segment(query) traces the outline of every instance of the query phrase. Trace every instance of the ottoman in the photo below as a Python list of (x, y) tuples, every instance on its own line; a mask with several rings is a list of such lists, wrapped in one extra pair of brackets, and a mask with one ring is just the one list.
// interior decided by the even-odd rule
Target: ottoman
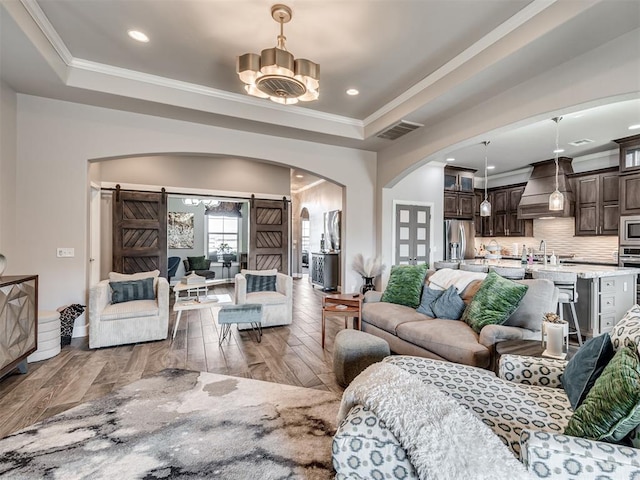
[(333, 367), (337, 382), (344, 387), (348, 386), (351, 381), (365, 369), (369, 366), (380, 361), (385, 357), (390, 355), (390, 351), (388, 343), (383, 339), (359, 330), (346, 329), (339, 331), (335, 338), (333, 353)]
[(56, 311), (51, 311), (39, 310), (38, 315), (37, 350), (27, 357), (27, 362), (30, 363), (48, 359), (60, 353), (61, 349), (61, 328), (60, 313)]
[(262, 331), (262, 304), (242, 304), (240, 305), (224, 305), (218, 313), (218, 322), (221, 326), (221, 332), (219, 332), (219, 346), (221, 346), (225, 339), (230, 336), (231, 325), (237, 323), (238, 327), (242, 324), (248, 324), (256, 333), (258, 343), (261, 343)]

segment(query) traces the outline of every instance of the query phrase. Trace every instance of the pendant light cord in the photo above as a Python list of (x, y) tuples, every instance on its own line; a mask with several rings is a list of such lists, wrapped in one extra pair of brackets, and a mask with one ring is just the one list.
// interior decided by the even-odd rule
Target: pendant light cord
[(559, 162), (558, 158), (559, 152), (559, 123), (562, 117), (555, 117), (553, 119), (556, 124), (556, 132), (555, 157), (555, 188), (557, 192), (559, 189), (559, 179), (558, 181), (559, 173)]
[[(485, 175), (484, 188), (485, 192), (484, 200), (487, 201), (488, 195), (487, 191), (487, 187), (488, 179), (487, 181), (488, 159), (487, 152), (489, 143), (491, 143), (488, 141), (484, 141), (486, 142), (483, 142), (485, 146)], [(557, 166), (557, 161), (556, 164)]]

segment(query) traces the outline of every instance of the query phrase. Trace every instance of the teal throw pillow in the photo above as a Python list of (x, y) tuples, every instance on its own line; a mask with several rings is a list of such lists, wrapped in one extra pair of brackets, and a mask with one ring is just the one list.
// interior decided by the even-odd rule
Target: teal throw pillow
[(576, 410), (570, 419), (565, 431), (567, 435), (611, 442), (619, 442), (640, 424), (640, 360), (636, 345), (628, 345), (620, 348), (598, 378), (582, 403)]
[(614, 349), (608, 333), (604, 333), (587, 341), (568, 362), (563, 373), (560, 377), (561, 383), (568, 397), (573, 409), (577, 409), (593, 386), (595, 382), (614, 355)]
[(245, 276), (247, 284), (247, 293), (259, 292), (268, 291), (276, 291), (276, 275), (264, 275), (246, 274)]
[(191, 270), (207, 270), (208, 266), (206, 260), (204, 256), (199, 256), (197, 257), (187, 257)]
[(416, 310), (419, 313), (421, 313), (433, 318), (436, 318), (436, 314), (434, 312), (431, 307), (431, 303), (439, 298), (444, 292), (444, 290), (436, 290), (425, 286), (422, 293), (420, 304)]
[(428, 266), (427, 264), (421, 264), (419, 265), (397, 265), (392, 267), (388, 284), (380, 301), (403, 305), (416, 309), (420, 304), (420, 300)]
[(479, 334), (484, 326), (491, 324), (503, 324), (516, 309), (527, 291), (528, 286), (504, 278), (493, 271), (490, 271), (487, 276), (463, 313), (462, 319)]
[(431, 303), (431, 307), (435, 315), (435, 318), (459, 320), (465, 309), (466, 305), (458, 293), (455, 286), (451, 286), (438, 298)]
[(155, 297), (153, 282), (154, 282), (154, 278), (148, 278), (144, 279), (132, 281), (109, 282), (112, 292), (112, 296), (111, 303), (113, 304), (126, 302), (136, 300), (153, 300)]

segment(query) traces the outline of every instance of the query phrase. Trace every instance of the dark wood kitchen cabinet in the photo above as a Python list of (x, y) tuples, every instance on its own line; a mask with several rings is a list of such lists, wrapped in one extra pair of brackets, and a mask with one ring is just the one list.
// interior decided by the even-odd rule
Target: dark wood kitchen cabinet
[[(474, 218), (476, 237), (488, 237), (493, 235), (493, 215), (486, 217), (480, 216), (480, 204), (483, 202), (485, 197), (484, 190), (480, 189), (476, 189), (474, 195)], [(488, 201), (493, 205), (492, 193), (488, 190), (487, 195)]]
[(448, 166), (444, 168), (444, 191), (453, 191), (470, 193), (474, 193), (474, 175), (476, 171), (475, 169), (470, 169), (459, 167)]
[(493, 231), (493, 236), (533, 236), (533, 220), (520, 220), (517, 215), (519, 203), (525, 188), (526, 183), (504, 187), (500, 187), (492, 190), (492, 201)]
[(612, 235), (618, 235), (618, 229), (620, 212), (619, 199), (619, 181), (618, 168), (613, 168), (600, 171), (592, 171), (572, 176), (576, 199), (575, 236)]
[(474, 213), (474, 193), (458, 192), (453, 192), (445, 191), (444, 196), (444, 202), (443, 206), (445, 219), (473, 219)]
[(640, 135), (632, 136), (614, 140), (619, 146), (620, 157), (619, 158), (620, 165), (619, 178), (619, 209), (620, 215), (636, 215), (640, 214)]

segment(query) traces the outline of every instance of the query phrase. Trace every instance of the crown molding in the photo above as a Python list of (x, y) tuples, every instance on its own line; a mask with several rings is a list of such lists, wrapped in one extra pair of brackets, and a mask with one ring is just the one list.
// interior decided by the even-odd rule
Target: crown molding
[(70, 66), (73, 59), (73, 57), (61, 38), (51, 24), (45, 14), (40, 7), (36, 0), (19, 0), (37, 25), (65, 64)]
[(324, 179), (320, 179), (318, 180), (313, 182), (300, 188), (301, 189), (293, 190), (290, 192), (293, 194), (298, 194), (305, 191), (317, 186), (327, 181)]

